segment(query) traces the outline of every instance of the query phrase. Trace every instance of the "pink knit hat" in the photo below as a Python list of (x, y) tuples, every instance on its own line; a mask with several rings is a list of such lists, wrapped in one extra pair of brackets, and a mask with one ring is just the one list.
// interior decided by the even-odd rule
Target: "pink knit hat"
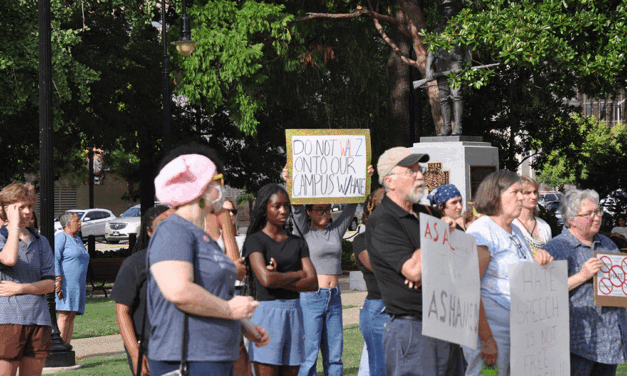
[(193, 201), (198, 198), (204, 193), (207, 186), (211, 181), (216, 171), (216, 166), (210, 159), (202, 155), (194, 154), (186, 154), (176, 158), (163, 167), (159, 174), (155, 179), (155, 189), (157, 198), (164, 204), (170, 206), (178, 206)]

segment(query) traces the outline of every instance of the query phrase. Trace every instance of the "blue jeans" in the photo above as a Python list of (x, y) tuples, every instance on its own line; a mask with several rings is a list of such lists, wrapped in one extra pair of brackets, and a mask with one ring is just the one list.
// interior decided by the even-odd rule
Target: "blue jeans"
[(384, 353), (382, 340), (384, 329), (384, 325), (389, 315), (383, 312), (385, 307), (381, 299), (366, 299), (360, 313), (360, 329), (364, 338), (367, 347), (370, 375), (377, 376), (386, 376)]
[(596, 362), (582, 357), (574, 353), (570, 353), (570, 360), (571, 376), (615, 376), (617, 372), (617, 364), (605, 364)]
[(328, 289), (320, 288), (315, 292), (300, 292), (300, 300), (305, 326), (305, 362), (300, 366), (299, 376), (316, 376), (316, 365), (319, 348), (322, 353), (324, 376), (341, 376), (343, 372), (342, 354), (343, 348), (343, 333), (342, 306), (339, 287), (335, 287)]
[(462, 376), (462, 352), (459, 345), (422, 335), (422, 322), (390, 318), (385, 323), (383, 339), (387, 376)]

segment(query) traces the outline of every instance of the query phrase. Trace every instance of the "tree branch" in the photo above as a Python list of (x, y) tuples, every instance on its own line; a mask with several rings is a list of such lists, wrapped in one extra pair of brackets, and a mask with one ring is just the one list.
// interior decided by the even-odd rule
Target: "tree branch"
[(417, 62), (408, 58), (408, 57), (404, 56), (402, 52), (398, 46), (387, 34), (380, 23), (375, 17), (374, 21), (376, 30), (378, 30), (382, 37), (386, 42), (400, 58), (404, 63), (413, 66), (418, 67)]
[(411, 38), (411, 36), (400, 24), (395, 18), (381, 14), (365, 8), (362, 8), (350, 13), (341, 13), (337, 14), (331, 13), (307, 13), (306, 16), (293, 19), (290, 23), (296, 23), (308, 21), (314, 19), (324, 18), (329, 19), (349, 19), (358, 18), (364, 16), (368, 16), (380, 21), (384, 21), (392, 24), (396, 26), (405, 37)]

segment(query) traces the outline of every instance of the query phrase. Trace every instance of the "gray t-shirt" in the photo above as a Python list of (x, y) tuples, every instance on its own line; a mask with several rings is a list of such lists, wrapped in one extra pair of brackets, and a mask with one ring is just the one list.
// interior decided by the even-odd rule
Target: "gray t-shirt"
[[(307, 215), (305, 205), (293, 205), (293, 211), (294, 219), (308, 245), (310, 257), (318, 275), (338, 275), (342, 274), (341, 264), (342, 244), (343, 237), (356, 211), (358, 204), (347, 204), (340, 217), (329, 225), (323, 230), (317, 230), (310, 227), (307, 223)], [(296, 235), (301, 235), (296, 228), (292, 231)]]
[[(20, 238), (17, 263), (13, 266), (7, 266), (0, 263), (0, 281), (12, 281), (18, 283), (33, 283), (48, 279), (55, 280), (53, 252), (47, 239), (35, 231), (31, 231), (30, 241), (27, 246)], [(45, 295), (22, 294), (8, 297), (0, 297), (0, 324), (38, 325), (45, 326), (51, 326), (51, 320)], [(4, 225), (0, 230), (0, 253), (4, 249), (8, 236), (8, 231)]]
[[(194, 282), (221, 299), (230, 300), (234, 295), (237, 273), (235, 265), (221, 250), (215, 241), (193, 224), (173, 213), (159, 225), (150, 240), (147, 259), (149, 267), (159, 262), (172, 260), (192, 263), (196, 252), (194, 267)], [(239, 356), (239, 344), (241, 332), (241, 325), (240, 321), (189, 315), (187, 361), (236, 361)], [(148, 314), (151, 325), (150, 342), (148, 356), (151, 360), (162, 361), (181, 361), (181, 349), (184, 313), (164, 298), (151, 272), (148, 279)]]

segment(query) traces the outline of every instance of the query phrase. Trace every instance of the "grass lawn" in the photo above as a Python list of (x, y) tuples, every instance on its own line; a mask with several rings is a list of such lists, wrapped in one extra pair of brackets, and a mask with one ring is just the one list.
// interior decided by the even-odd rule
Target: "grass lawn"
[[(74, 339), (116, 334), (119, 333), (116, 321), (115, 308), (115, 302), (102, 298), (87, 298), (85, 315), (75, 317)], [(125, 354), (105, 357), (95, 357), (76, 361), (83, 366), (80, 370), (64, 372), (54, 374), (61, 376), (124, 375), (128, 376), (129, 372)], [(344, 327), (344, 347), (343, 356), (344, 370), (343, 375), (349, 376), (358, 374), (361, 355), (364, 341), (357, 324)], [(627, 376), (627, 363), (618, 367), (617, 376)], [(322, 361), (320, 353), (317, 364), (317, 373), (322, 375)]]
[[(344, 366), (343, 375), (349, 376), (350, 375), (358, 375), (359, 366), (364, 342), (359, 326), (357, 324), (345, 326), (343, 331), (344, 339), (344, 346), (342, 359)], [(320, 352), (319, 354), (317, 364), (317, 375), (324, 375), (322, 367), (322, 360)]]
[(124, 354), (118, 355), (103, 357), (95, 357), (79, 360), (76, 363), (81, 365), (81, 368), (77, 370), (60, 372), (53, 375), (58, 376), (80, 376), (123, 375), (128, 376), (130, 373), (125, 353)]
[(84, 315), (77, 315), (75, 319), (73, 339), (86, 338), (100, 336), (110, 335), (119, 333), (115, 311), (115, 302), (111, 300), (103, 298), (87, 298), (87, 301)]

